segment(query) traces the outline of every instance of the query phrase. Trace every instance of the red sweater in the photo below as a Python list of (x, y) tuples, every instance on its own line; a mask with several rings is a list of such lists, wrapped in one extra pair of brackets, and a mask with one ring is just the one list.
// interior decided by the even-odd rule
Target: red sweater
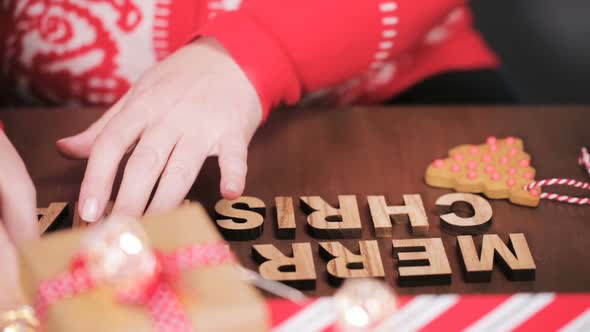
[(293, 104), (301, 100), (311, 102), (350, 103), (354, 102), (369, 103), (378, 102), (391, 97), (422, 79), (442, 71), (471, 69), (497, 66), (497, 60), (471, 25), (471, 16), (463, 0), (299, 0), (295, 1), (273, 0), (12, 0), (3, 11), (0, 26), (2, 69), (2, 87), (26, 100), (57, 103), (92, 104), (110, 104), (123, 94), (142, 72), (193, 38), (202, 35), (214, 36), (222, 43), (245, 72), (257, 90), (266, 113), (279, 103)]

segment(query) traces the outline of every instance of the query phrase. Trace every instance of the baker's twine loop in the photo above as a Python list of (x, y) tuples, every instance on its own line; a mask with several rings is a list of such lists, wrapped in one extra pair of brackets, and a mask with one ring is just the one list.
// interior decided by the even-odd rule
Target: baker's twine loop
[[(590, 183), (578, 180), (565, 178), (552, 178), (550, 179), (545, 179), (532, 182), (525, 186), (524, 190), (529, 191), (535, 188), (539, 187), (555, 185), (564, 185), (582, 189), (590, 189)], [(561, 194), (543, 192), (539, 195), (541, 199), (552, 200), (571, 204), (584, 205), (590, 205), (590, 197), (577, 197)], [(583, 167), (590, 177), (590, 154), (587, 148), (583, 146), (578, 161), (579, 165)]]

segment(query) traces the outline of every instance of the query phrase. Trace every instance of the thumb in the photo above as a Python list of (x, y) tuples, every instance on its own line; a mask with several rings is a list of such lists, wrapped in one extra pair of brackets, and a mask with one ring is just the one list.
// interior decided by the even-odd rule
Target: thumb
[(0, 263), (3, 267), (2, 272), (0, 275), (0, 289), (3, 289), (0, 293), (0, 312), (13, 309), (24, 303), (24, 297), (20, 290), (19, 280), (17, 255), (13, 243), (9, 238), (3, 226), (3, 222), (0, 219)]
[(100, 131), (101, 130), (95, 130), (91, 127), (86, 130), (76, 135), (61, 139), (56, 142), (56, 146), (59, 152), (65, 157), (75, 159), (86, 159), (89, 155), (93, 144)]
[(110, 120), (123, 108), (127, 95), (126, 94), (121, 98), (93, 124), (85, 130), (75, 135), (61, 139), (56, 142), (56, 146), (59, 152), (66, 158), (79, 159), (86, 159), (89, 157), (91, 149), (97, 137)]

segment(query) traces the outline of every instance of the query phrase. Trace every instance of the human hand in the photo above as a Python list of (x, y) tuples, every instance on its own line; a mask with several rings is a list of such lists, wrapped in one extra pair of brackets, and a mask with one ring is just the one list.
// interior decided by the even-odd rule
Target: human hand
[(22, 241), (37, 239), (39, 235), (36, 212), (36, 194), (35, 189), (22, 160), (0, 127), (0, 251), (0, 265), (2, 269), (0, 276), (0, 312), (14, 309), (23, 303), (23, 297), (19, 287), (18, 264), (16, 251), (14, 246)]
[(220, 190), (224, 197), (230, 199), (239, 197), (244, 190), (247, 167), (247, 147), (261, 120), (262, 112), (256, 91), (240, 68), (226, 51), (213, 38), (202, 38), (185, 46), (146, 72), (122, 99), (109, 109), (101, 118), (80, 134), (57, 141), (58, 149), (67, 156), (77, 158), (88, 158), (88, 164), (79, 195), (80, 217), (87, 221), (95, 221), (102, 215), (111, 193), (118, 167), (125, 153), (136, 144), (125, 168), (122, 182), (116, 198), (112, 213), (136, 217), (143, 214), (152, 191), (160, 177), (157, 189), (146, 213), (155, 213), (178, 206), (183, 200), (193, 184), (204, 161), (209, 156), (218, 156), (221, 173)]

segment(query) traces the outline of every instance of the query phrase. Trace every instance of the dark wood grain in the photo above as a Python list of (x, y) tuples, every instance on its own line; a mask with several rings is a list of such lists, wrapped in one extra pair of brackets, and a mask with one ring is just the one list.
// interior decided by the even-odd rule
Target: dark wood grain
[[(384, 195), (389, 205), (402, 205), (402, 194), (420, 194), (430, 221), (429, 237), (441, 237), (453, 271), (451, 285), (395, 288), (403, 294), (456, 292), (461, 293), (508, 293), (520, 291), (552, 291), (569, 292), (590, 291), (590, 208), (543, 201), (537, 209), (512, 205), (505, 200), (491, 201), (494, 215), (491, 228), (486, 233), (497, 234), (506, 242), (509, 234), (524, 232), (537, 266), (536, 281), (510, 282), (497, 267), (490, 283), (466, 283), (462, 274), (456, 236), (441, 231), (434, 204), (437, 198), (450, 191), (426, 186), (423, 179), (425, 168), (432, 159), (445, 157), (449, 148), (464, 143), (482, 143), (488, 135), (505, 136), (512, 135), (524, 138), (526, 151), (532, 155), (538, 178), (558, 176), (586, 179), (587, 175), (576, 163), (580, 147), (590, 143), (590, 107), (526, 107), (520, 108), (464, 107), (460, 108), (408, 107), (409, 108), (304, 109), (276, 111), (253, 139), (250, 151), (246, 195), (262, 198), (267, 207), (263, 236), (256, 241), (231, 243), (242, 262), (253, 269), (256, 265), (251, 256), (251, 246), (255, 243), (271, 243), (288, 253), (293, 242), (312, 242), (318, 279), (315, 295), (332, 293), (334, 289), (327, 281), (325, 263), (318, 254), (318, 240), (311, 238), (305, 231), (305, 216), (299, 207), (295, 207), (297, 227), (294, 240), (278, 240), (275, 235), (274, 196), (292, 196), (295, 202), (302, 196), (319, 195), (336, 207), (337, 195), (356, 194), (363, 224), (362, 240), (374, 239), (366, 195)], [(65, 160), (55, 151), (54, 142), (60, 137), (76, 133), (100, 116), (100, 110), (33, 109), (1, 111), (0, 118), (5, 122), (7, 133), (22, 154), (37, 187), (40, 207), (59, 201), (75, 202), (84, 172), (85, 162)], [(213, 207), (219, 198), (219, 169), (212, 157), (206, 164), (188, 198), (201, 201), (214, 217)], [(393, 259), (391, 239), (379, 238), (379, 245), (388, 283), (395, 286), (397, 262)], [(408, 225), (395, 223), (393, 230), (395, 239), (413, 238)], [(358, 250), (358, 240), (341, 240), (349, 249)]]

